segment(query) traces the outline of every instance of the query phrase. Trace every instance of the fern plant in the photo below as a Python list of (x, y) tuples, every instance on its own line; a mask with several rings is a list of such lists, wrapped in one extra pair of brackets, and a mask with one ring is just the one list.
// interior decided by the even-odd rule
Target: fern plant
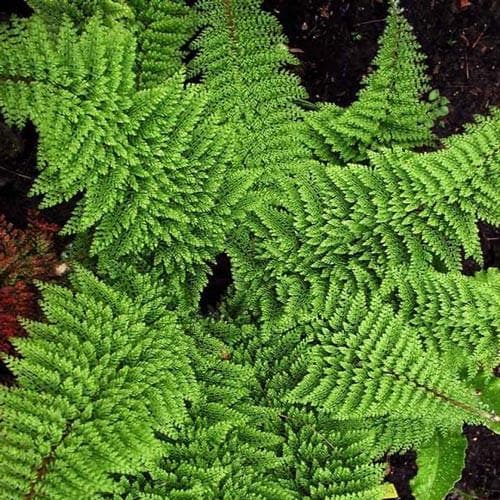
[(348, 108), (341, 108), (333, 103), (323, 104), (319, 110), (313, 113), (309, 113), (306, 119), (310, 134), (304, 135), (319, 159), (336, 162), (365, 161), (369, 151), (381, 148), (398, 146), (407, 149), (430, 145), (436, 141), (432, 129), (436, 119), (447, 114), (447, 100), (439, 95), (439, 91), (431, 88), (423, 63), (424, 57), (408, 23), (402, 15), (397, 3), (391, 2), (386, 27), (380, 41), (380, 49), (373, 63), (376, 69), (363, 80), (363, 87), (356, 101)]
[(197, 396), (189, 360), (190, 342), (173, 314), (158, 309), (157, 286), (146, 279), (129, 272), (127, 277), (141, 294), (124, 293), (99, 281), (87, 271), (79, 269), (71, 273), (72, 291), (53, 285), (41, 285), (46, 323), (25, 322), (29, 337), (13, 341), (23, 358), (8, 358), (7, 364), (18, 379), (19, 387), (1, 390), (0, 398), (2, 413), (0, 464), (3, 472), (0, 481), (2, 498), (93, 498), (96, 493), (112, 492), (117, 488), (111, 474), (137, 472), (147, 463), (161, 455), (161, 444), (155, 435), (155, 430), (172, 431), (185, 417), (185, 402)]
[(83, 192), (74, 214), (63, 232), (76, 233), (93, 232), (90, 255), (99, 256), (100, 265), (111, 270), (117, 256), (163, 266), (178, 294), (184, 293), (186, 301), (194, 302), (202, 286), (207, 261), (212, 259), (240, 208), (242, 195), (250, 186), (252, 178), (228, 169), (231, 156), (227, 144), (232, 131), (216, 126), (218, 119), (207, 107), (207, 92), (194, 85), (184, 90), (182, 72), (154, 86), (138, 88), (134, 37), (131, 31), (116, 23), (106, 26), (99, 17), (90, 18), (80, 34), (76, 26), (65, 17), (57, 32), (41, 17), (35, 16), (27, 20), (16, 21), (2, 36), (2, 72), (6, 74), (1, 90), (2, 108), (11, 124), (22, 125), (29, 117), (39, 130), (38, 166), (42, 170), (31, 192), (44, 195), (43, 206), (51, 206)]
[[(0, 498), (218, 498), (371, 500), (384, 497), (382, 457), (385, 453), (417, 448), (421, 471), (414, 487), (419, 499), (444, 494), (452, 485), (457, 466), (442, 485), (431, 484), (431, 464), (449, 438), (457, 442), (464, 422), (499, 428), (497, 385), (491, 371), (499, 362), (499, 275), (497, 269), (462, 277), (459, 270), (464, 255), (482, 261), (476, 221), (499, 224), (500, 116), (498, 110), (470, 125), (463, 134), (439, 143), (431, 131), (447, 104), (429, 84), (419, 47), (396, 0), (389, 2), (388, 19), (373, 72), (365, 80), (357, 101), (345, 109), (331, 103), (312, 110), (301, 84), (285, 68), (294, 62), (277, 21), (254, 0), (201, 0), (192, 8), (177, 0), (100, 0), (71, 2), (31, 1), (35, 15), (0, 27), (0, 108), (13, 126), (32, 120), (39, 131), (38, 176), (33, 189), (48, 207), (78, 195), (78, 205), (65, 230), (78, 236), (77, 246), (93, 273), (76, 264), (70, 288), (42, 285), (45, 321), (26, 324), (30, 337), (15, 341), (23, 358), (7, 360), (18, 379), (18, 387), (3, 390), (0, 397), (0, 461), (7, 474), (0, 479)], [(201, 318), (196, 308), (210, 261), (226, 250), (233, 265), (235, 286), (213, 318)], [(182, 57), (197, 29), (191, 48), (195, 53), (185, 72)]]
[(259, 177), (259, 185), (265, 185), (274, 181), (273, 172), (282, 169), (288, 169), (290, 165), (307, 158), (301, 138), (297, 118), (303, 114), (299, 103), (307, 97), (297, 78), (284, 70), (286, 64), (296, 64), (295, 58), (288, 52), (285, 38), (277, 21), (273, 16), (259, 8), (261, 0), (203, 0), (195, 4), (203, 29), (191, 46), (197, 53), (189, 65), (190, 75), (199, 77), (208, 90), (211, 108), (217, 110), (227, 123), (236, 133), (231, 145), (234, 150), (233, 168), (254, 171)]
[(134, 1), (114, 0), (78, 0), (74, 1), (62, 0), (29, 0), (29, 4), (35, 11), (56, 32), (65, 18), (69, 18), (76, 26), (83, 28), (93, 16), (99, 15), (107, 25), (119, 20), (135, 33), (138, 54), (135, 61), (139, 87), (147, 87), (162, 83), (165, 79), (175, 74), (181, 69), (184, 52), (181, 48), (193, 37), (198, 22), (197, 17), (192, 10), (188, 8), (182, 0), (138, 0)]
[(281, 305), (292, 310), (314, 304), (323, 309), (329, 296), (341, 286), (377, 286), (389, 270), (405, 265), (442, 272), (460, 270), (463, 253), (481, 262), (482, 258), (476, 224), (478, 218), (498, 225), (500, 218), (494, 193), (498, 192), (499, 144), (500, 116), (497, 111), (489, 119), (481, 121), (457, 140), (438, 152), (416, 153), (396, 148), (370, 153), (371, 165), (317, 165), (305, 172), (279, 177), (276, 181), (276, 189), (255, 212), (250, 233), (243, 234), (235, 256), (245, 264), (240, 282), (248, 281), (244, 288), (253, 287), (250, 300), (259, 300), (270, 314)]

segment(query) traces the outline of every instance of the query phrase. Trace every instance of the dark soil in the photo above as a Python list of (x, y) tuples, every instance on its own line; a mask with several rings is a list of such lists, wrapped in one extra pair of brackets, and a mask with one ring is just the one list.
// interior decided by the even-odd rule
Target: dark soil
[(465, 426), (465, 432), (469, 444), (466, 459), (466, 468), (462, 477), (461, 481), (457, 483), (455, 493), (449, 496), (449, 500), (454, 500), (469, 499), (463, 493), (470, 495), (474, 498), (480, 500), (496, 500), (500, 499), (500, 441), (499, 436), (482, 427)]
[(386, 480), (392, 482), (395, 486), (400, 498), (405, 500), (413, 498), (410, 489), (410, 480), (414, 477), (417, 472), (416, 457), (416, 453), (413, 451), (403, 454), (392, 455), (388, 457), (388, 467), (386, 470)]
[[(37, 174), (36, 164), (37, 144), (37, 134), (33, 125), (29, 124), (21, 130), (11, 129), (4, 122), (0, 120), (0, 213), (4, 214), (10, 222), (19, 228), (25, 228), (27, 224), (27, 210), (38, 207), (41, 201), (41, 197), (30, 197), (29, 193)], [(42, 210), (43, 217), (46, 222), (54, 223), (62, 227), (70, 217), (75, 205), (75, 199), (55, 207)], [(70, 238), (57, 236), (56, 241), (56, 249), (63, 250)]]
[[(485, 114), (491, 105), (500, 105), (500, 0), (400, 0), (427, 56), (432, 85), (450, 100), (450, 112), (436, 132), (442, 137), (456, 132), (476, 114)], [(332, 101), (340, 105), (347, 105), (353, 101), (359, 89), (361, 79), (370, 69), (370, 63), (377, 50), (377, 39), (383, 29), (386, 10), (383, 0), (264, 0), (265, 7), (279, 18), (290, 40), (290, 50), (298, 57), (300, 64), (292, 70), (299, 74), (313, 101)], [(31, 125), (20, 131), (12, 131), (0, 121), (0, 210), (17, 226), (24, 227), (26, 223), (26, 209), (37, 205), (40, 200), (29, 198), (27, 194), (36, 175), (36, 133)], [(473, 498), (481, 500), (500, 500), (500, 437), (481, 427), (466, 427), (465, 431), (469, 441), (466, 468), (454, 494), (449, 499)], [(214, 309), (231, 280), (229, 259), (222, 254), (218, 258), (201, 303), (202, 312), (208, 314)], [(414, 452), (389, 458), (388, 479), (395, 484), (402, 500), (410, 500), (409, 480), (416, 472)], [(486, 267), (500, 267), (500, 231), (480, 222), (479, 228)], [(30, 15), (30, 10), (22, 0), (11, 0), (0, 5), (0, 22), (13, 13), (22, 16)], [(71, 213), (74, 202), (43, 212), (47, 220), (62, 225)], [(478, 269), (477, 264), (464, 260), (464, 273), (471, 274)]]
[(0, 21), (6, 20), (12, 15), (20, 17), (27, 17), (31, 15), (33, 11), (29, 6), (24, 0), (10, 0), (6, 2), (2, 2), (2, 5), (0, 5)]
[(230, 259), (226, 253), (222, 253), (217, 256), (216, 261), (211, 267), (211, 272), (207, 284), (202, 293), (199, 305), (201, 314), (204, 315), (215, 313), (226, 291), (233, 281), (232, 279)]

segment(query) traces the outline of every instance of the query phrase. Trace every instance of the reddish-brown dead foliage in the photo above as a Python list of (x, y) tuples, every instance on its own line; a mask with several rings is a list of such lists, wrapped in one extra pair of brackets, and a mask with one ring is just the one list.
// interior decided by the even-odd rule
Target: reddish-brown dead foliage
[(57, 257), (53, 249), (54, 236), (58, 229), (57, 225), (45, 223), (36, 211), (30, 211), (28, 219), (29, 223), (27, 229), (23, 230), (15, 228), (6, 220), (4, 216), (0, 214), (0, 352), (15, 353), (9, 339), (16, 336), (23, 336), (25, 332), (18, 319), (19, 317), (34, 318), (39, 315), (37, 290), (33, 284), (34, 280), (49, 280), (55, 277), (57, 261)]

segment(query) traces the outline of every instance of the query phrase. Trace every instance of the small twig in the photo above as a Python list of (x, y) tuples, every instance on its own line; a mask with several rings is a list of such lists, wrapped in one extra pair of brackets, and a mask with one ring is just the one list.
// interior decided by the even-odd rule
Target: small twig
[(470, 43), (468, 39), (463, 32), (460, 35), (460, 37), (465, 43), (468, 48), (470, 45)]
[(471, 48), (474, 49), (477, 45), (480, 40), (486, 31), (487, 30), (483, 30), (479, 35), (475, 41), (472, 45)]
[(0, 169), (8, 172), (15, 175), (29, 180), (33, 180), (34, 178), (17, 172), (2, 166), (0, 166)]
[(358, 26), (370, 24), (381, 22), (383, 22), (387, 19), (385, 18), (381, 18), (383, 19), (377, 19), (363, 22), (357, 23), (353, 26)]
[(466, 74), (466, 78), (468, 81), (470, 76), (469, 71), (469, 66), (467, 53), (465, 53), (465, 66)]

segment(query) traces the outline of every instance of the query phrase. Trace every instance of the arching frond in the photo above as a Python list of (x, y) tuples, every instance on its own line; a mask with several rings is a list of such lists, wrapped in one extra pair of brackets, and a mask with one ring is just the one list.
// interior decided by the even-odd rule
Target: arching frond
[(155, 284), (129, 274), (129, 281), (139, 280), (142, 295), (129, 296), (99, 281), (87, 271), (80, 269), (71, 274), (74, 291), (53, 285), (43, 285), (43, 308), (47, 323), (26, 323), (29, 338), (16, 340), (16, 346), (23, 355), (22, 359), (9, 359), (8, 364), (16, 376), (19, 386), (11, 389), (2, 387), (0, 393), (1, 424), (0, 429), (0, 462), (3, 472), (0, 478), (1, 498), (15, 499), (43, 497), (58, 499), (93, 497), (97, 494), (115, 491), (114, 473), (136, 473), (159, 457), (163, 451), (155, 432), (172, 430), (187, 417), (184, 401), (196, 399), (197, 390), (189, 360), (190, 341), (172, 313), (152, 311), (148, 301), (154, 300)]

